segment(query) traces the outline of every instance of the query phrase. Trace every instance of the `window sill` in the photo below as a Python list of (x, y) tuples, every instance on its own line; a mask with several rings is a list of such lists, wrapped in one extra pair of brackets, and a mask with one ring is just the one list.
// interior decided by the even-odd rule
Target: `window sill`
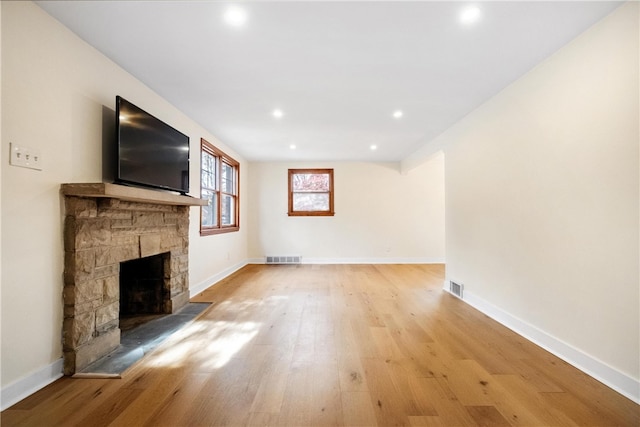
[(334, 216), (336, 212), (327, 212), (322, 211), (318, 212), (288, 212), (288, 216)]
[(201, 229), (200, 232), (200, 236), (206, 236), (220, 234), (239, 231), (239, 226), (231, 226), (227, 227), (219, 228), (205, 229)]

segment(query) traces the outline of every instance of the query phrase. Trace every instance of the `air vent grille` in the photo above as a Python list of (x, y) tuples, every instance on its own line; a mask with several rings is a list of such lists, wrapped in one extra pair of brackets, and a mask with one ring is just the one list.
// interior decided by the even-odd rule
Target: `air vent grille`
[(463, 297), (463, 293), (464, 285), (462, 284), (457, 283), (453, 281), (450, 281), (450, 292), (454, 295), (462, 299)]
[(301, 264), (301, 256), (297, 255), (293, 256), (266, 256), (266, 264)]

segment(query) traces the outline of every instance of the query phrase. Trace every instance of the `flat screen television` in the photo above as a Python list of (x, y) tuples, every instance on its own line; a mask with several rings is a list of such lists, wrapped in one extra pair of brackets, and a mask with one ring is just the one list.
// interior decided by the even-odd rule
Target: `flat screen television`
[(116, 182), (124, 184), (136, 185), (174, 191), (185, 194), (189, 191), (189, 137), (121, 97), (117, 95), (116, 100), (117, 169)]

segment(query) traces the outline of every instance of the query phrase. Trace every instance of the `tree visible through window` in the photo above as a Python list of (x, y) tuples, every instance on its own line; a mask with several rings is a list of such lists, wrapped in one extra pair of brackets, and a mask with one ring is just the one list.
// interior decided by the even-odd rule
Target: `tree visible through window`
[(239, 163), (221, 151), (205, 140), (201, 138), (201, 198), (209, 201), (207, 206), (202, 207), (200, 233), (204, 235), (235, 231), (239, 230)]
[(288, 177), (289, 181), (289, 203), (288, 214), (291, 216), (334, 216), (334, 210), (333, 169), (289, 169)]

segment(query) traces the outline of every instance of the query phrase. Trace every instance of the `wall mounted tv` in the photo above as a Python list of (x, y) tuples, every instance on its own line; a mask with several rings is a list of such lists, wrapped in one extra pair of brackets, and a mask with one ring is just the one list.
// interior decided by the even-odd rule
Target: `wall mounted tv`
[(116, 96), (117, 167), (116, 182), (124, 184), (138, 185), (174, 191), (186, 194), (189, 190), (189, 137), (121, 97)]

